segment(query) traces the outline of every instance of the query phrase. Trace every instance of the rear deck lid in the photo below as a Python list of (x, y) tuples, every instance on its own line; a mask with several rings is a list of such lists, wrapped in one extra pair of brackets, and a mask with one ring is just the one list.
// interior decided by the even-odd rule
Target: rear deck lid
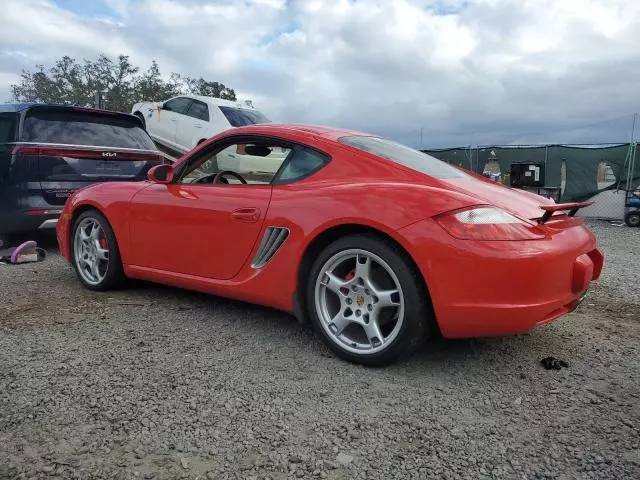
[(553, 201), (541, 196), (520, 190), (507, 187), (494, 181), (477, 178), (471, 174), (461, 178), (441, 180), (451, 188), (471, 195), (480, 201), (500, 208), (526, 220), (536, 220), (542, 217), (544, 213), (542, 207), (548, 205), (554, 205)]

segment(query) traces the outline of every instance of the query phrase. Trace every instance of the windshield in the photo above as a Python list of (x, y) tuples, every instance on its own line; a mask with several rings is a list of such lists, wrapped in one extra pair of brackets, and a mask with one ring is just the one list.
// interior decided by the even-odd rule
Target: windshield
[(235, 107), (219, 106), (220, 109), (226, 118), (233, 127), (238, 127), (255, 124), (264, 123), (269, 123), (272, 122), (263, 115), (263, 114), (256, 110), (236, 108)]
[(339, 142), (359, 149), (375, 155), (392, 161), (439, 179), (444, 179), (461, 178), (466, 176), (462, 171), (446, 163), (431, 156), (393, 141), (377, 137), (361, 136), (347, 136), (339, 138)]
[(60, 144), (115, 147), (156, 150), (155, 146), (149, 136), (139, 125), (136, 119), (122, 116), (70, 110), (57, 110), (35, 109), (28, 114), (25, 121), (21, 140), (25, 142), (52, 143)]

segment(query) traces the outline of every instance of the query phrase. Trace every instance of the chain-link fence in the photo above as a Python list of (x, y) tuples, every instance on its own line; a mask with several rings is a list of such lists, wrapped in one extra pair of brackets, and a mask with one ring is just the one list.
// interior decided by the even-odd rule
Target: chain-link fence
[(620, 144), (570, 145), (481, 145), (469, 147), (429, 150), (423, 151), (448, 163), (463, 167), (507, 185), (528, 190), (561, 202), (590, 200), (595, 203), (591, 206), (580, 211), (586, 217), (623, 220), (627, 212), (633, 209), (633, 192), (640, 187), (640, 166), (636, 169), (636, 143)]

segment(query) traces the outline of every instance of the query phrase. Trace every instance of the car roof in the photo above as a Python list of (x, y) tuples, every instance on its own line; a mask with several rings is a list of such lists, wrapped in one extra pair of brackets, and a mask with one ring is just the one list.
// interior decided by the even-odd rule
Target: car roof
[(15, 112), (20, 112), (32, 109), (43, 109), (63, 111), (78, 111), (98, 114), (103, 115), (109, 115), (122, 117), (135, 118), (139, 121), (137, 117), (129, 113), (99, 109), (63, 104), (48, 103), (28, 102), (23, 103), (5, 104), (0, 104), (0, 113)]
[(252, 106), (240, 101), (233, 101), (219, 98), (215, 97), (198, 95), (178, 95), (181, 97), (189, 98), (201, 101), (210, 104), (217, 106), (225, 106), (239, 108), (243, 108), (253, 110), (256, 108)]
[(236, 128), (244, 133), (264, 133), (265, 130), (274, 130), (274, 134), (278, 131), (295, 131), (323, 137), (332, 140), (336, 140), (345, 136), (365, 136), (376, 137), (372, 134), (349, 129), (312, 124), (280, 123), (262, 123)]

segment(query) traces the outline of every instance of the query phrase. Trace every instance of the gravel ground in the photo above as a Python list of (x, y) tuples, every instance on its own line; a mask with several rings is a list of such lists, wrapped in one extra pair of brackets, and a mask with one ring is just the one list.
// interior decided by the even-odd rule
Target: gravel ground
[[(638, 278), (640, 231), (603, 223), (593, 223), (606, 255), (606, 269), (600, 282), (576, 313), (530, 334), (509, 338), (460, 341), (433, 340), (416, 356), (386, 369), (368, 369), (337, 360), (307, 331), (287, 314), (190, 292), (146, 284), (133, 284), (129, 290), (99, 294), (85, 291), (59, 256), (52, 254), (44, 263), (19, 266), (0, 266), (0, 479), (19, 478), (328, 478), (333, 479), (478, 478), (640, 478), (640, 302)], [(538, 362), (549, 354), (569, 362), (569, 369), (546, 371)]]

